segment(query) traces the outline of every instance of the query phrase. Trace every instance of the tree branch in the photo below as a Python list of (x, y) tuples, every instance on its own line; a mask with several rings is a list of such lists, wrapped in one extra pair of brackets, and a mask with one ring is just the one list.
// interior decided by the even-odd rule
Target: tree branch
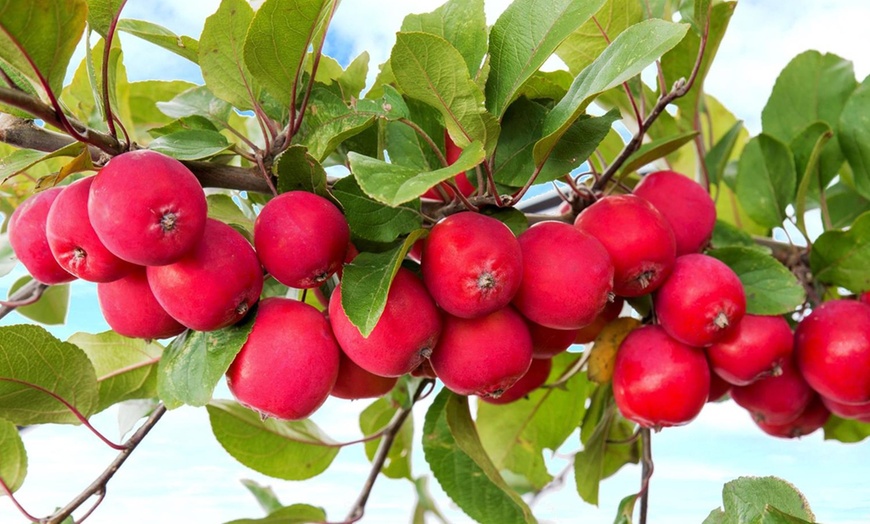
[(8, 301), (0, 306), (0, 320), (17, 308), (22, 303), (35, 296), (40, 297), (48, 287), (48, 286), (35, 280), (31, 280), (25, 284), (9, 297)]
[[(195, 175), (203, 187), (213, 187), (267, 193), (271, 192), (268, 185), (256, 169), (224, 165), (202, 161), (182, 161)], [(0, 141), (18, 147), (47, 152), (52, 152), (74, 142), (71, 137), (36, 125), (32, 120), (26, 120), (6, 114), (0, 114)], [(108, 154), (94, 146), (89, 146), (93, 162), (102, 164), (110, 158)]]
[(131, 454), (166, 411), (165, 405), (159, 404), (146, 421), (127, 441), (124, 445), (125, 449), (113, 460), (100, 476), (96, 479), (81, 493), (65, 506), (50, 516), (40, 520), (40, 524), (60, 524), (91, 497), (105, 492), (108, 483)]

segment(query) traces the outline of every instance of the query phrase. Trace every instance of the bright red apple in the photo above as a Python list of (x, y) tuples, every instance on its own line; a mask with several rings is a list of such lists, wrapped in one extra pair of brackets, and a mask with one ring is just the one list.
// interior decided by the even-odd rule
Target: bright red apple
[(481, 397), (482, 401), (492, 404), (505, 404), (513, 402), (525, 397), (530, 393), (544, 384), (549, 376), (552, 368), (552, 359), (548, 358), (533, 358), (528, 371), (514, 383), (514, 384), (498, 397)]
[(97, 284), (97, 295), (101, 311), (106, 321), (114, 331), (126, 337), (148, 339), (161, 339), (175, 336), (184, 331), (185, 327), (168, 314), (155, 297), (148, 282), (145, 267), (137, 267), (129, 274), (116, 281)]
[(60, 266), (51, 252), (46, 235), (46, 223), (49, 210), (53, 202), (65, 187), (54, 187), (32, 195), (20, 204), (10, 216), (7, 228), (9, 242), (16, 256), (22, 263), (33, 278), (41, 283), (50, 285), (66, 283), (73, 280), (77, 277)]
[(747, 314), (725, 337), (706, 349), (713, 371), (731, 384), (740, 386), (747, 385), (760, 378), (778, 374), (783, 361), (790, 359), (793, 351), (794, 339), (790, 326), (784, 318), (779, 316), (764, 316)]

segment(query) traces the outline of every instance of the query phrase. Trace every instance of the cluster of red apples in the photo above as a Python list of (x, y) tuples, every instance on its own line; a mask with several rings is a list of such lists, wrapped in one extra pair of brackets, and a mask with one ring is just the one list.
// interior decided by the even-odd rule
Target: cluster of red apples
[(149, 339), (171, 338), (186, 329), (211, 332), (237, 323), (258, 305), (251, 334), (227, 372), (228, 386), (239, 401), (262, 414), (283, 419), (303, 419), (317, 410), (329, 395), (351, 399), (383, 396), (406, 373), (440, 379), (449, 390), (493, 403), (513, 402), (545, 383), (552, 369), (551, 358), (575, 343), (587, 343), (622, 310), (623, 299), (653, 294), (656, 324), (640, 327), (627, 335), (617, 354), (612, 381), (616, 404), (626, 417), (649, 428), (679, 425), (694, 419), (707, 400), (722, 396), (726, 390), (769, 433), (781, 436), (803, 435), (822, 425), (830, 413), (870, 421), (870, 378), (859, 371), (870, 369), (870, 305), (844, 300), (825, 303), (801, 322), (795, 338), (784, 318), (745, 315), (745, 296), (738, 277), (723, 262), (699, 253), (709, 243), (716, 212), (708, 194), (689, 178), (666, 170), (645, 176), (632, 194), (605, 196), (580, 213), (573, 225), (556, 220), (537, 223), (517, 237), (499, 220), (473, 211), (450, 215), (433, 226), (418, 255), (419, 273), (403, 267), (395, 274), (382, 315), (368, 337), (352, 324), (343, 308), (340, 282), (323, 312), (301, 301), (278, 297), (259, 299), (267, 276), (295, 290), (319, 288), (352, 258), (349, 227), (341, 211), (325, 198), (299, 190), (278, 195), (265, 205), (255, 221), (253, 246), (234, 228), (208, 217), (205, 195), (194, 175), (176, 160), (145, 150), (118, 155), (94, 176), (38, 193), (23, 203), (10, 218), (9, 237), (15, 253), (36, 280), (54, 285), (78, 278), (96, 282), (101, 309), (109, 325), (121, 335)]

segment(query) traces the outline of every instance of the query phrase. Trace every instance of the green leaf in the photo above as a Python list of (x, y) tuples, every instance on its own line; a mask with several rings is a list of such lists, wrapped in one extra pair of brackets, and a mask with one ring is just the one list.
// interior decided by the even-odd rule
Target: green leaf
[(597, 58), (576, 77), (568, 93), (548, 114), (544, 124), (544, 136), (534, 147), (535, 158), (539, 162), (545, 159), (568, 129), (571, 124), (585, 109), (595, 96), (624, 82), (638, 74), (668, 50), (674, 47), (684, 36), (689, 26), (655, 19), (645, 21), (630, 27), (620, 34)]
[(789, 270), (774, 258), (755, 249), (744, 247), (725, 247), (719, 249), (711, 250), (707, 254), (720, 260), (729, 266), (739, 277), (743, 285), (747, 302), (747, 313), (759, 315), (776, 315), (790, 313), (806, 299), (803, 287)]
[(643, 144), (637, 151), (628, 157), (619, 173), (626, 174), (631, 173), (652, 162), (668, 155), (679, 149), (686, 144), (692, 141), (700, 133), (697, 131), (688, 131), (677, 135), (656, 140)]
[(52, 158), (67, 157), (76, 157), (87, 148), (80, 142), (74, 142), (52, 152), (45, 152), (28, 149), (17, 149), (11, 154), (6, 156), (0, 160), (0, 178), (5, 179), (14, 175), (28, 170), (39, 163)]
[(480, 142), (474, 142), (463, 150), (460, 156), (454, 164), (432, 171), (422, 173), (416, 169), (386, 162), (352, 152), (348, 154), (350, 168), (364, 192), (374, 199), (394, 207), (415, 199), (440, 182), (447, 180), (480, 164), (484, 159), (485, 153)]
[(230, 145), (225, 136), (216, 131), (204, 130), (184, 130), (161, 136), (150, 143), (148, 148), (180, 160), (197, 160), (211, 157), (230, 148)]
[[(545, 449), (556, 451), (579, 425), (586, 413), (585, 402), (595, 385), (586, 379), (585, 373), (577, 373), (560, 388), (540, 388), (530, 393), (527, 398), (503, 405), (495, 405), (482, 402), (477, 403), (477, 425), (481, 442), (498, 470), (506, 469), (527, 479), (534, 489), (541, 489), (552, 480), (545, 463)], [(553, 358), (553, 368), (546, 383), (555, 382), (576, 363), (578, 355), (563, 353)]]
[(607, 0), (595, 14), (594, 19), (586, 22), (569, 36), (555, 52), (575, 75), (584, 69), (603, 53), (609, 43), (626, 29), (644, 19), (642, 3), (635, 0)]
[(513, 207), (487, 207), (480, 210), (482, 214), (493, 217), (508, 226), (512, 233), (517, 237), (530, 227), (529, 220), (525, 213)]
[(854, 91), (847, 101), (842, 111), (838, 124), (838, 132), (840, 143), (840, 147), (853, 172), (854, 184), (856, 191), (866, 198), (870, 198), (870, 142), (870, 116), (870, 77), (867, 77)]
[(321, 508), (305, 504), (292, 504), (294, 505), (279, 508), (272, 512), (266, 517), (259, 519), (240, 519), (231, 521), (225, 524), (296, 524), (319, 523), (324, 522), (327, 520), (325, 511)]
[(218, 129), (212, 121), (205, 117), (200, 115), (193, 115), (174, 120), (165, 125), (158, 127), (149, 129), (148, 132), (154, 138), (186, 130), (201, 130), (217, 132)]
[(762, 247), (755, 243), (751, 235), (731, 224), (718, 219), (715, 224), (711, 244), (713, 248), (721, 248), (735, 246), (744, 247), (759, 250), (764, 253), (769, 254), (769, 250)]
[(211, 194), (207, 195), (208, 213), (209, 217), (244, 230), (252, 234), (253, 231), (254, 221), (241, 210), (232, 197), (226, 194)]
[(843, 419), (832, 414), (824, 427), (824, 440), (836, 440), (845, 443), (855, 443), (860, 442), (870, 436), (870, 423), (861, 422), (856, 420)]
[(253, 326), (255, 314), (250, 314), (246, 320), (234, 326), (210, 332), (197, 332), (189, 330), (175, 338), (166, 349), (158, 367), (158, 379), (157, 386), (160, 398), (170, 410), (185, 404), (195, 406), (204, 406), (211, 400), (214, 389), (246, 341)]
[(96, 411), (98, 412), (118, 402), (136, 398), (150, 398), (156, 396), (156, 374), (157, 364), (163, 352), (163, 347), (159, 344), (139, 339), (126, 338), (112, 331), (97, 334), (92, 334), (79, 332), (72, 335), (67, 341), (81, 348), (90, 360), (96, 373), (99, 386), (99, 401)]
[(319, 427), (309, 420), (293, 421), (283, 421), (272, 419), (262, 420), (258, 414), (233, 401), (223, 400), (213, 400), (207, 406), (213, 433), (225, 450), (243, 465), (266, 475), (287, 480), (304, 480), (322, 473), (332, 462), (339, 450), (336, 443), (323, 434)]
[(866, 264), (870, 257), (870, 212), (865, 212), (857, 218), (848, 231), (827, 231), (817, 238), (810, 253), (810, 264), (815, 280), (826, 284), (842, 286), (854, 292), (859, 292), (870, 288), (870, 265)]
[(293, 145), (280, 154), (275, 160), (272, 169), (273, 173), (279, 178), (277, 188), (280, 193), (299, 190), (312, 192), (325, 197), (329, 197), (326, 172), (321, 164), (309, 154), (305, 146)]
[[(148, 131), (153, 128), (167, 125), (172, 122), (173, 118), (166, 115), (157, 108), (157, 102), (168, 102), (184, 91), (194, 86), (190, 83), (182, 81), (142, 81), (128, 83), (129, 93), (128, 101), (132, 118), (132, 125), (128, 126), (128, 131), (139, 140), (146, 143), (149, 136)], [(198, 116), (182, 118), (180, 125), (187, 125), (191, 128), (195, 128), (191, 123), (191, 119), (198, 119)]]
[(124, 0), (87, 0), (88, 6), (88, 11), (87, 20), (89, 27), (105, 38), (109, 30), (112, 22), (114, 18), (121, 8)]
[(355, 58), (341, 74), (337, 80), (342, 90), (342, 96), (347, 101), (360, 98), (361, 91), (365, 87), (368, 72), (370, 56), (366, 50)]
[(247, 31), (254, 17), (254, 10), (246, 0), (222, 0), (218, 10), (206, 19), (200, 38), (198, 59), (206, 85), (215, 95), (242, 110), (253, 109), (253, 102), (259, 100), (260, 88), (248, 70), (244, 60), (244, 48)]
[[(406, 478), (412, 481), (411, 470), (411, 456), (413, 444), (413, 418), (408, 416), (398, 431), (390, 449), (381, 472), (388, 477), (396, 479)], [(386, 398), (379, 398), (370, 405), (360, 414), (359, 424), (364, 436), (372, 435), (388, 426), (399, 408)], [(381, 442), (381, 438), (365, 441), (365, 452), (369, 460), (373, 459)]]
[(407, 15), (403, 21), (400, 31), (407, 32), (422, 32), (440, 36), (452, 44), (462, 56), (472, 79), (476, 76), (480, 68), (487, 49), (487, 26), (483, 0), (449, 0), (434, 11), (430, 13)]
[(174, 53), (196, 64), (198, 60), (199, 50), (199, 41), (187, 36), (179, 36), (162, 26), (145, 20), (123, 19), (118, 21), (117, 29), (135, 36)]
[(317, 88), (312, 91), (304, 122), (304, 127), (300, 136), (300, 142), (307, 147), (314, 158), (322, 162), (333, 152), (340, 143), (352, 136), (359, 134), (375, 122), (376, 115), (369, 113), (358, 112), (347, 106), (341, 97), (323, 88)]
[(838, 182), (826, 191), (826, 200), (832, 224), (832, 229), (843, 229), (849, 227), (859, 216), (865, 212), (870, 211), (870, 200), (866, 199), (842, 182)]
[(781, 226), (786, 217), (786, 207), (793, 202), (796, 188), (796, 175), (794, 158), (787, 145), (770, 135), (760, 134), (749, 141), (746, 145), (739, 161), (737, 177), (737, 197), (748, 215), (756, 222), (770, 228)]
[(397, 207), (389, 207), (369, 197), (361, 190), (354, 177), (349, 176), (341, 179), (333, 186), (333, 195), (340, 202), (350, 226), (351, 232), (354, 236), (375, 242), (389, 243), (404, 235), (423, 226), (418, 201), (412, 201)]
[(14, 325), (0, 328), (0, 416), (18, 425), (49, 423), (79, 424), (80, 422), (61, 401), (68, 403), (87, 418), (94, 413), (98, 403), (98, 386), (94, 368), (85, 353), (74, 345), (59, 340), (40, 327), (32, 325)]
[(13, 250), (9, 241), (8, 232), (0, 233), (0, 277), (6, 276), (14, 269), (17, 264), (18, 260)]
[(255, 13), (244, 41), (244, 61), (251, 75), (281, 104), (287, 106), (291, 103), (302, 75), (304, 61), (324, 12), (332, 7), (334, 0), (266, 0)]
[(605, 0), (516, 0), (501, 14), (491, 30), (489, 62), (491, 67), (486, 86), (486, 102), (488, 110), (498, 118), (502, 116), (522, 86), (544, 63), (567, 37), (590, 19), (603, 4)]
[(764, 508), (761, 517), (760, 524), (811, 524), (812, 521), (805, 520), (801, 518), (793, 516), (769, 505)]
[(427, 230), (419, 229), (414, 231), (399, 245), (382, 253), (362, 252), (349, 264), (344, 267), (342, 282), (341, 304), (351, 323), (359, 329), (361, 334), (366, 337), (371, 333), (384, 310), (390, 286), (405, 256), (416, 241), (427, 234)]
[(265, 512), (269, 514), (283, 507), (278, 498), (271, 487), (262, 485), (250, 479), (242, 479), (241, 482), (252, 494)]
[(821, 190), (818, 167), (823, 147), (833, 136), (833, 131), (825, 122), (816, 122), (809, 126), (792, 140), (790, 148), (795, 157), (796, 173), (800, 178), (795, 198), (795, 214), (798, 228), (806, 239), (810, 238), (805, 222), (805, 214), (810, 189), (814, 188), (817, 192)]
[[(813, 122), (823, 121), (836, 130), (847, 101), (857, 86), (852, 63), (833, 54), (823, 54), (817, 51), (806, 51), (792, 59), (778, 77), (762, 114), (762, 124), (763, 132), (787, 143)], [(823, 186), (827, 185), (837, 173), (844, 158), (836, 135), (823, 150), (820, 162), (820, 174)]]
[(725, 484), (723, 488), (723, 504), (726, 516), (725, 522), (742, 523), (755, 522), (762, 514), (768, 505), (772, 506), (790, 515), (813, 521), (814, 517), (805, 498), (794, 486), (779, 478), (770, 476), (766, 477), (741, 477)]
[(52, 92), (59, 95), (70, 59), (84, 31), (88, 9), (86, 0), (0, 0), (0, 60), (4, 61), (28, 78), (36, 85), (40, 85), (39, 75), (45, 78)]
[[(546, 109), (539, 104), (525, 99), (520, 99), (511, 105), (504, 117), (502, 133), (500, 134), (493, 173), (496, 182), (509, 187), (523, 187), (536, 168), (533, 149), (542, 132), (542, 123), (546, 115)], [(574, 122), (550, 154), (537, 177), (535, 183), (546, 183), (560, 178), (583, 164), (607, 136), (614, 122), (620, 118), (619, 110), (612, 110), (601, 116), (583, 115)]]
[[(18, 313), (36, 322), (47, 325), (60, 325), (65, 323), (69, 305), (70, 297), (69, 284), (48, 286), (37, 302), (15, 309)], [(29, 275), (20, 278), (10, 286), (9, 292), (10, 296), (21, 287), (33, 279)]]
[(16, 425), (6, 420), (0, 419), (0, 454), (3, 458), (0, 462), (0, 478), (9, 490), (13, 493), (19, 489), (22, 485), (26, 476), (28, 463), (26, 451), (18, 429)]
[(568, 72), (564, 70), (549, 71), (545, 72), (539, 70), (534, 73), (523, 85), (517, 95), (517, 99), (524, 97), (533, 100), (539, 99), (557, 101), (564, 97), (573, 81), (573, 76)]
[(614, 521), (614, 524), (632, 524), (633, 518), (634, 508), (639, 496), (638, 494), (633, 494), (623, 498), (620, 502), (617, 509), (617, 515)]
[(717, 185), (724, 180), (724, 175), (725, 171), (743, 127), (743, 120), (736, 122), (714, 145), (707, 153), (704, 160), (711, 185)]
[(167, 102), (157, 102), (156, 105), (163, 114), (173, 118), (181, 118), (196, 115), (203, 116), (217, 123), (225, 125), (232, 110), (231, 106), (222, 100), (218, 99), (206, 86), (195, 86), (180, 93)]
[(516, 492), (509, 487), (487, 455), (479, 439), (469, 412), (467, 397), (457, 395), (444, 388), (437, 396), (426, 414), (423, 432), (423, 448), (426, 459), (440, 485), (452, 500), (470, 517), (483, 524), (498, 524), (531, 523), (536, 521), (529, 508)]
[(712, 510), (702, 524), (723, 524), (726, 522), (725, 519), (726, 517), (724, 512), (719, 508)]
[[(391, 162), (397, 164), (418, 169), (422, 172), (435, 170), (443, 166), (440, 160), (431, 147), (412, 127), (403, 122), (388, 122), (386, 126), (386, 150)], [(440, 115), (434, 108), (413, 99), (408, 99), (407, 104), (409, 112), (409, 120), (413, 121), (418, 127), (436, 143), (443, 152), (444, 146), (444, 128), (439, 119)], [(386, 85), (384, 89), (390, 89)]]
[(475, 141), (480, 141), (488, 153), (495, 147), (499, 131), (497, 119), (483, 107), (484, 97), (481, 90), (470, 77), (467, 68), (459, 66), (464, 62), (461, 54), (445, 39), (432, 34), (416, 32), (399, 32), (390, 59), (396, 80), (402, 92), (409, 97), (417, 99), (437, 109), (441, 114), (452, 139), (461, 148), (466, 148)]
[[(685, 122), (694, 122), (700, 107), (704, 81), (718, 50), (720, 44), (725, 34), (737, 2), (720, 2), (709, 12), (710, 17), (704, 53), (693, 84), (686, 94), (673, 102), (680, 110), (679, 118)], [(661, 66), (665, 78), (671, 81), (681, 78), (688, 79), (691, 75), (696, 63), (701, 42), (701, 32), (704, 28), (696, 25), (694, 31), (689, 31), (680, 43), (662, 57)]]

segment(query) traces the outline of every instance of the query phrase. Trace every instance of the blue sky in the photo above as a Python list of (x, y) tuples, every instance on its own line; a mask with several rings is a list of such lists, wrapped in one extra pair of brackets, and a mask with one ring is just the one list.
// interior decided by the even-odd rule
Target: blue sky
[[(849, 523), (870, 522), (870, 505), (862, 465), (870, 459), (870, 444), (845, 445), (823, 441), (820, 433), (795, 442), (769, 438), (754, 427), (747, 414), (731, 403), (710, 405), (689, 426), (662, 431), (652, 441), (656, 468), (651, 488), (650, 522), (699, 523), (720, 503), (722, 483), (742, 475), (781, 475), (805, 492), (820, 521)], [(167, 414), (109, 485), (109, 494), (100, 509), (87, 521), (94, 524), (172, 522), (220, 523), (237, 518), (262, 516), (260, 509), (238, 480), (247, 477), (272, 486), (285, 503), (306, 502), (326, 507), (332, 520), (342, 518), (358, 492), (369, 466), (359, 446), (343, 450), (327, 473), (311, 481), (299, 483), (269, 479), (238, 464), (222, 450), (211, 434), (204, 409), (181, 408)], [(737, 9), (706, 86), (757, 133), (761, 111), (778, 72), (795, 54), (810, 48), (834, 52), (853, 60), (860, 81), (870, 70), (870, 37), (864, 25), (870, 18), (870, 5), (860, 0), (821, 3), (804, 0), (790, 1), (788, 13), (783, 13), (781, 1), (744, 0)], [(83, 428), (48, 426), (27, 431), (24, 437), (30, 460), (30, 474), (18, 497), (31, 512), (42, 516), (73, 497), (115, 456)], [(367, 48), (372, 55), (372, 69), (389, 54), (393, 37), (407, 11), (426, 12), (441, 2), (426, 0), (343, 0), (326, 49), (345, 61)], [(632, 465), (602, 484), (601, 510), (578, 500), (571, 478), (561, 490), (542, 498), (535, 509), (542, 522), (611, 522), (618, 500), (638, 489), (640, 469)], [(125, 16), (154, 20), (179, 34), (198, 35), (206, 14), (215, 10), (217, 1), (130, 0)], [(122, 37), (130, 80), (183, 78), (198, 81), (198, 75), (184, 60), (126, 35)], [(415, 496), (410, 483), (380, 478), (375, 486), (364, 523), (407, 523)], [(72, 285), (73, 298), (67, 325), (50, 330), (62, 339), (77, 331), (98, 332), (108, 328), (99, 314), (94, 285), (80, 282)], [(367, 403), (331, 400), (314, 418), (336, 440), (354, 440), (357, 416)], [(472, 522), (448, 502), (434, 480), (429, 484), (452, 523)], [(110, 410), (94, 418), (95, 425), (112, 437), (116, 434), (116, 412)], [(0, 523), (25, 522), (6, 500), (0, 500)], [(491, 23), (508, 2), (502, 0), (487, 2), (487, 13)], [(419, 448), (413, 456), (416, 474), (426, 470)], [(8, 287), (21, 273), (20, 269), (0, 280), (0, 287)], [(427, 403), (415, 412), (418, 434)], [(14, 313), (2, 321), (6, 324), (26, 321)], [(230, 397), (223, 385), (215, 395)], [(574, 436), (565, 450), (577, 448)], [(564, 464), (555, 458), (553, 472)]]

